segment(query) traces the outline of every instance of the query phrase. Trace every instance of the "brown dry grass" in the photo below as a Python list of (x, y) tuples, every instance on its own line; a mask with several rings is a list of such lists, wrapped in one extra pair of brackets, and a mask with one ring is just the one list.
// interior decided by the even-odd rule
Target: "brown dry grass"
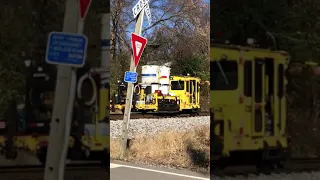
[[(209, 126), (203, 126), (187, 132), (183, 132), (167, 131), (160, 133), (154, 137), (142, 137), (144, 136), (137, 137), (130, 142), (130, 146), (127, 152), (125, 160), (133, 162), (161, 165), (183, 168), (189, 168), (197, 170), (209, 169), (210, 149), (210, 130)], [(120, 143), (119, 139), (112, 139), (110, 143), (111, 147), (110, 151), (110, 155), (111, 159), (118, 159), (119, 155), (120, 147)]]

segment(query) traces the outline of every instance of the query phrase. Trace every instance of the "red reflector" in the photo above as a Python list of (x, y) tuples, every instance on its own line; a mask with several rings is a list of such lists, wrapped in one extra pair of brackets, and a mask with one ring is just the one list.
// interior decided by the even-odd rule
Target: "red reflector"
[(319, 75), (320, 73), (320, 67), (318, 66), (314, 68), (314, 73), (315, 75)]
[(39, 144), (40, 146), (44, 146), (48, 145), (48, 141), (40, 141)]
[(30, 127), (35, 128), (33, 127), (37, 127), (37, 123), (32, 123), (31, 122)]
[(4, 129), (6, 127), (6, 123), (4, 122), (0, 122), (0, 129)]
[(161, 76), (161, 78), (167, 78), (167, 76)]
[(35, 138), (39, 137), (38, 134), (33, 134), (32, 137)]
[(239, 58), (239, 64), (243, 64), (243, 59), (241, 58)]
[(256, 105), (256, 109), (261, 109), (263, 106), (263, 104), (261, 103), (257, 103)]
[(44, 123), (30, 123), (30, 127), (34, 128), (39, 127), (44, 127)]
[(239, 104), (242, 104), (243, 102), (243, 97), (239, 97)]
[(155, 90), (155, 92), (158, 96), (162, 96), (162, 94), (161, 90)]

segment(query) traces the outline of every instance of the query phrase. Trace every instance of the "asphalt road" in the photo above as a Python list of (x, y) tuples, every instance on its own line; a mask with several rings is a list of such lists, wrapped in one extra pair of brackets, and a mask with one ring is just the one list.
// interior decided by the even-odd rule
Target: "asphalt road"
[(120, 162), (112, 162), (110, 166), (111, 170), (110, 174), (111, 180), (143, 180), (141, 179), (148, 180), (164, 180), (162, 179), (169, 180), (208, 180), (210, 179), (210, 175), (206, 175), (192, 172), (183, 170), (176, 170), (163, 168), (159, 168), (141, 165), (132, 164), (128, 163)]

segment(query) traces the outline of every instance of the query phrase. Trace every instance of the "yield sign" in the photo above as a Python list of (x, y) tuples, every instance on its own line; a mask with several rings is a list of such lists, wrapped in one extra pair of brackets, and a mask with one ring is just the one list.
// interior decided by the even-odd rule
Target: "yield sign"
[(88, 10), (91, 4), (92, 0), (78, 0), (79, 4), (79, 8), (80, 14), (81, 19), (84, 20), (88, 12)]
[(134, 33), (131, 34), (131, 38), (133, 53), (133, 57), (135, 66), (136, 68), (138, 64), (141, 57), (143, 51), (147, 43), (147, 39), (138, 35)]

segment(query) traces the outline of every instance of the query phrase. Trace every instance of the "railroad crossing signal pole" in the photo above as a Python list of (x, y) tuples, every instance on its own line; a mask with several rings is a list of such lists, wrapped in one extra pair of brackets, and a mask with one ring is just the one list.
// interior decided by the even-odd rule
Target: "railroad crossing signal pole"
[[(102, 122), (106, 123), (106, 136), (109, 136), (106, 143), (110, 146), (110, 125), (109, 121), (110, 115), (110, 109), (109, 105), (110, 101), (110, 13), (104, 13), (103, 15), (102, 13), (101, 26), (102, 24), (101, 31), (101, 38), (102, 42), (101, 47), (101, 64), (100, 64), (102, 71), (100, 75), (100, 86), (101, 84), (99, 103), (99, 120), (105, 120)], [(110, 148), (105, 149), (105, 156), (101, 157), (106, 159), (102, 161), (109, 165), (110, 167), (110, 160), (109, 158)], [(96, 130), (96, 134), (100, 133), (99, 132), (97, 127)]]
[[(120, 159), (124, 159), (125, 154), (126, 152), (127, 146), (128, 132), (130, 116), (131, 112), (133, 95), (134, 85), (133, 83), (128, 83), (126, 100), (126, 104), (125, 109), (123, 122), (122, 129), (121, 144), (120, 155)], [(141, 10), (139, 14), (137, 20), (135, 28), (135, 34), (140, 35), (141, 35), (143, 20), (144, 14), (144, 10)], [(134, 62), (133, 55), (131, 55), (130, 72), (136, 72), (136, 67)]]
[(103, 70), (101, 74), (101, 82), (100, 82), (102, 87), (100, 91), (101, 96), (103, 100), (104, 101), (100, 101), (99, 106), (100, 110), (98, 111), (105, 113), (99, 113), (100, 115), (99, 119), (109, 118), (109, 106), (110, 100), (109, 96), (110, 94), (109, 90), (110, 78), (110, 14), (105, 12), (102, 16), (101, 25), (102, 25), (101, 38), (102, 42), (101, 53), (101, 63), (100, 65)]
[[(67, 150), (65, 147), (65, 137), (68, 136), (67, 131), (66, 126), (69, 122), (68, 111), (69, 105), (70, 89), (74, 89), (74, 87), (71, 87), (72, 81), (72, 68), (67, 66), (59, 65), (58, 67), (56, 88), (55, 89), (55, 97), (54, 101), (53, 114), (50, 126), (50, 132), (45, 171), (44, 180), (62, 180), (64, 176), (65, 160), (65, 155)], [(76, 33), (78, 26), (77, 21), (78, 17), (77, 4), (77, 0), (67, 0), (64, 20), (63, 31), (65, 32)]]
[[(55, 96), (53, 110), (53, 114), (50, 126), (50, 131), (48, 149), (44, 176), (44, 180), (63, 180), (64, 178), (65, 161), (68, 148), (70, 132), (72, 117), (72, 113), (75, 95), (76, 77), (76, 70), (74, 67), (62, 65), (65, 64), (70, 64), (70, 62), (61, 62), (68, 58), (61, 58), (61, 52), (53, 52), (55, 48), (51, 49), (50, 44), (48, 43), (46, 58), (46, 62), (51, 61), (58, 65), (57, 79), (55, 91)], [(63, 32), (68, 33), (75, 33), (82, 34), (84, 25), (83, 14), (86, 14), (92, 0), (66, 0), (65, 9), (65, 14), (63, 28)], [(86, 57), (87, 39), (83, 38), (85, 45), (82, 46), (81, 60), (83, 65)], [(71, 35), (65, 35), (58, 37), (72, 42)], [(57, 41), (59, 44), (59, 40), (50, 38), (49, 42), (51, 41)], [(80, 37), (72, 35), (75, 39)], [(84, 8), (86, 13), (82, 13)], [(66, 51), (70, 55), (71, 51)], [(81, 66), (81, 64), (79, 63), (75, 65)], [(74, 47), (67, 47), (72, 49)]]

